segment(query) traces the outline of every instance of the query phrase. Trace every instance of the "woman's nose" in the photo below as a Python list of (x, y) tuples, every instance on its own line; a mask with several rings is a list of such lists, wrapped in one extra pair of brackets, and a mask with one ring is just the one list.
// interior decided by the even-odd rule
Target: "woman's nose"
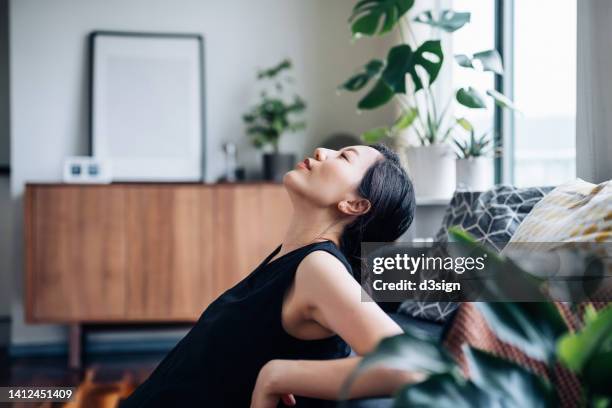
[(314, 158), (319, 161), (323, 161), (327, 159), (330, 155), (331, 150), (323, 148), (316, 148), (314, 152)]

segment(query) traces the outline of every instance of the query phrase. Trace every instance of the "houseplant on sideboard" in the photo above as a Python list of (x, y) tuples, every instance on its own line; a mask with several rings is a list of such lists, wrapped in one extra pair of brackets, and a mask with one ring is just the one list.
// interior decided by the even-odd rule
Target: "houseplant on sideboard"
[[(458, 122), (453, 118), (452, 101), (471, 109), (481, 109), (486, 107), (482, 95), (473, 87), (462, 87), (442, 106), (433, 87), (443, 66), (445, 58), (441, 40), (437, 39), (419, 42), (413, 33), (410, 24), (417, 23), (431, 26), (438, 34), (455, 32), (470, 21), (471, 14), (467, 12), (455, 12), (451, 10), (431, 10), (422, 12), (410, 21), (408, 14), (416, 0), (361, 0), (355, 5), (350, 20), (353, 37), (384, 35), (398, 29), (402, 43), (391, 48), (385, 59), (374, 59), (365, 64), (361, 70), (342, 84), (339, 88), (353, 92), (362, 90), (371, 81), (376, 82), (357, 104), (360, 110), (375, 109), (393, 100), (398, 103), (400, 114), (392, 125), (378, 127), (365, 132), (362, 136), (365, 141), (370, 143), (385, 138), (397, 140), (408, 132), (417, 139), (416, 146), (408, 147), (406, 154), (409, 168), (418, 198), (449, 198), (455, 188), (455, 164), (453, 158), (452, 146), (448, 143)], [(501, 58), (494, 49), (477, 53), (472, 56), (456, 55), (456, 60), (462, 67), (492, 72), (502, 75)], [(494, 90), (486, 92), (498, 104), (511, 107), (511, 101)], [(404, 36), (403, 27), (409, 32), (410, 36)]]
[(280, 153), (279, 148), (279, 142), (282, 135), (286, 133), (299, 131), (305, 128), (305, 122), (299, 118), (306, 108), (304, 100), (295, 93), (291, 99), (287, 97), (287, 88), (295, 81), (287, 74), (292, 67), (290, 59), (285, 59), (275, 66), (268, 69), (260, 70), (257, 74), (257, 79), (265, 84), (260, 94), (260, 101), (247, 112), (243, 117), (247, 133), (250, 137), (253, 144), (256, 148), (264, 149), (263, 160), (263, 179), (280, 182), (284, 174), (295, 166), (295, 155), (291, 153)]

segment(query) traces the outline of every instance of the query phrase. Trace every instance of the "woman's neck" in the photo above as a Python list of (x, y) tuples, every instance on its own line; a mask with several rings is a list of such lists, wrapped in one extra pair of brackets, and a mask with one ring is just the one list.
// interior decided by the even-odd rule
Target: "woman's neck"
[(294, 211), (287, 230), (283, 239), (281, 249), (278, 256), (314, 242), (329, 240), (339, 245), (342, 232), (344, 228), (345, 221), (339, 218), (337, 212), (330, 208), (307, 208), (294, 206)]

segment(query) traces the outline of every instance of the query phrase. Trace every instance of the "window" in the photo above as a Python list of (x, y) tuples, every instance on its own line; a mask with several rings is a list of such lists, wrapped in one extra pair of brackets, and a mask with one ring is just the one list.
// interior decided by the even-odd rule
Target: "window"
[[(453, 54), (473, 55), (475, 53), (495, 48), (495, 2), (491, 0), (480, 2), (476, 5), (473, 0), (453, 0), (453, 9), (459, 12), (466, 11), (471, 12), (471, 19), (469, 23), (459, 30), (452, 34), (452, 46)], [(471, 86), (477, 89), (482, 93), (489, 89), (494, 89), (494, 73), (485, 72), (463, 68), (454, 62), (452, 72), (454, 89)], [(464, 108), (460, 105), (456, 104), (455, 116), (460, 117), (465, 117), (473, 124), (477, 136), (489, 131), (491, 138), (494, 126), (494, 109), (491, 98), (486, 98), (487, 106), (486, 110)]]
[(513, 88), (514, 100), (520, 112), (514, 115), (513, 149), (511, 159), (512, 181), (516, 186), (555, 185), (575, 177), (575, 122), (576, 100), (576, 6), (576, 0), (543, 0), (531, 1), (519, 0), (514, 2), (512, 31), (513, 41)]
[[(460, 108), (454, 113), (458, 117), (465, 116), (474, 124), (477, 134), (495, 129), (502, 142), (503, 155), (496, 161), (496, 180), (519, 186), (547, 186), (556, 185), (575, 177), (576, 56), (577, 22), (577, 0), (489, 0), (476, 3), (470, 0), (453, 0), (453, 10), (471, 12), (471, 22), (451, 36), (453, 54), (470, 54), (499, 46), (504, 59), (505, 73), (503, 80), (499, 78), (498, 89), (515, 101), (518, 112), (505, 112), (493, 109), (490, 98), (486, 98), (489, 110), (472, 110)], [(492, 74), (473, 71), (454, 65), (452, 72), (454, 88), (471, 85), (482, 91), (495, 87), (495, 79)]]

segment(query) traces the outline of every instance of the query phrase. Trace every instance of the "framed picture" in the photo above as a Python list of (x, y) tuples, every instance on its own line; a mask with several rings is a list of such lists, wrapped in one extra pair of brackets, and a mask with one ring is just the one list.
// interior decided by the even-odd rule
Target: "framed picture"
[(98, 31), (90, 33), (90, 137), (91, 155), (112, 164), (113, 181), (199, 181), (204, 180), (205, 134), (203, 54), (203, 38), (198, 34), (168, 34)]

